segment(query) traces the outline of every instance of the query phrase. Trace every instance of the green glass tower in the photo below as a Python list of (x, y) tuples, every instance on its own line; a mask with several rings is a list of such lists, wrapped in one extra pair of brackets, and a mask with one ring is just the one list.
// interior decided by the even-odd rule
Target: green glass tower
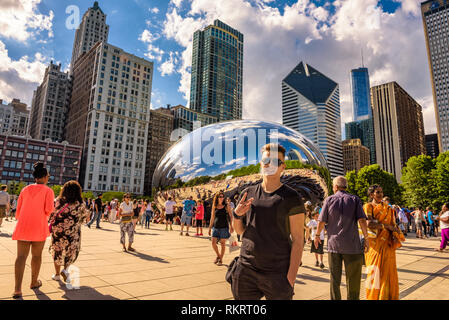
[(215, 117), (220, 121), (242, 119), (242, 92), (243, 50), (243, 34), (227, 25), (219, 20), (215, 20), (213, 25), (208, 26), (203, 30), (198, 30), (194, 33), (193, 40), (193, 46), (191, 80), (190, 109)]

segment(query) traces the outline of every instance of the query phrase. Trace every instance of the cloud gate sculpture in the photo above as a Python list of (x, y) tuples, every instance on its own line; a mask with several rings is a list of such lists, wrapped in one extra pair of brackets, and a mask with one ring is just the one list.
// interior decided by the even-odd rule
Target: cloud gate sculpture
[(157, 206), (160, 210), (170, 195), (178, 203), (192, 195), (194, 200), (201, 199), (210, 201), (217, 191), (224, 191), (226, 196), (232, 197), (248, 186), (258, 183), (262, 180), (259, 163), (261, 156), (261, 149), (265, 144), (273, 142), (278, 143), (286, 149), (286, 169), (281, 177), (281, 181), (298, 191), (305, 198), (315, 204), (321, 203), (328, 194), (331, 187), (330, 175), (323, 155), (313, 143), (298, 132), (294, 130), (273, 122), (250, 120), (238, 120), (216, 123), (205, 127), (199, 128), (185, 135), (170, 148), (163, 156), (157, 166), (153, 176), (153, 194)]

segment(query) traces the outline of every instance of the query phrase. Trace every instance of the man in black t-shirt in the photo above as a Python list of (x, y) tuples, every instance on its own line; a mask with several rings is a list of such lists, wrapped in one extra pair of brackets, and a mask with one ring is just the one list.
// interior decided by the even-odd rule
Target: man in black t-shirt
[(93, 217), (89, 223), (87, 225), (90, 229), (90, 227), (95, 220), (96, 220), (96, 228), (101, 229), (100, 224), (100, 220), (102, 215), (103, 209), (102, 198), (102, 194), (99, 194), (97, 198), (94, 202), (94, 211), (95, 213)]
[(232, 283), (231, 287), (233, 295), (236, 300), (250, 300), (261, 299), (264, 295), (267, 300), (273, 299), (291, 300), (294, 293), (294, 284), (302, 256), (304, 240), (304, 216), (305, 210), (302, 198), (295, 190), (281, 183), (280, 177), (285, 167), (285, 149), (277, 144), (267, 144), (262, 149), (261, 172), (263, 176), (263, 181), (256, 185), (248, 187), (242, 192), (234, 212), (234, 228), (238, 234), (242, 234), (242, 243), (240, 255), (232, 275)]

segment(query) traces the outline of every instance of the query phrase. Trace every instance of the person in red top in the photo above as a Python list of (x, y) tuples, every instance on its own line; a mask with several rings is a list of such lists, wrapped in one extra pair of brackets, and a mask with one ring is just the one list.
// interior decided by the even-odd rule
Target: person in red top
[(196, 216), (195, 214), (196, 225), (197, 231), (196, 236), (203, 236), (203, 232), (202, 227), (204, 216), (204, 208), (203, 201), (201, 200), (199, 200), (196, 209)]
[(12, 240), (17, 240), (17, 257), (15, 263), (15, 290), (12, 298), (17, 299), (22, 297), (21, 289), (26, 260), (31, 249), (32, 258), (31, 263), (31, 289), (37, 289), (43, 284), (38, 278), (42, 260), (42, 253), (46, 238), (50, 235), (49, 231), (48, 222), (49, 215), (54, 211), (54, 192), (47, 185), (49, 178), (49, 174), (43, 163), (39, 162), (34, 165), (33, 177), (37, 183), (29, 185), (22, 190), (19, 196), (16, 214), (17, 223), (12, 236)]

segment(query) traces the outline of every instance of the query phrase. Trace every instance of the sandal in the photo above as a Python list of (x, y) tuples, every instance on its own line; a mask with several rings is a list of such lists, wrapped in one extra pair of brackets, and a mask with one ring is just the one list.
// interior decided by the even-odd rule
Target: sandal
[(30, 289), (34, 290), (40, 288), (42, 285), (42, 281), (40, 280), (38, 280), (38, 285), (34, 286), (31, 286)]
[(123, 252), (127, 252), (127, 249), (125, 248), (122, 249)]
[(220, 258), (217, 263), (217, 266), (221, 266), (222, 265), (222, 261)]
[(217, 258), (215, 259), (214, 264), (217, 264), (219, 262), (220, 258), (219, 257), (215, 257)]
[(22, 293), (14, 293), (12, 296), (13, 299), (18, 299), (22, 298)]
[(128, 251), (135, 252), (135, 249), (131, 247), (130, 248), (129, 246)]

